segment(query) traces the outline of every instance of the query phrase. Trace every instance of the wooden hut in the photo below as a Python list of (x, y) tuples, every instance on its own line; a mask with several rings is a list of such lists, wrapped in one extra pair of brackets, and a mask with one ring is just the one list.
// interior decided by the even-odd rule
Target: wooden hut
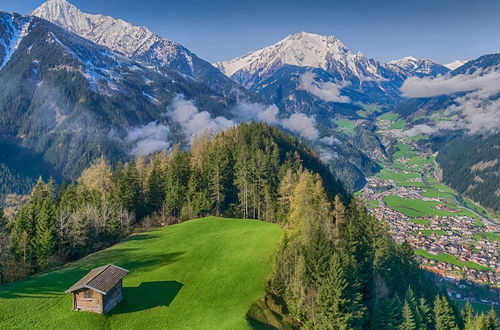
[(123, 300), (122, 287), (122, 279), (129, 271), (117, 266), (109, 264), (92, 270), (64, 293), (72, 293), (73, 297), (73, 310), (82, 311), (89, 311), (102, 314), (110, 311)]

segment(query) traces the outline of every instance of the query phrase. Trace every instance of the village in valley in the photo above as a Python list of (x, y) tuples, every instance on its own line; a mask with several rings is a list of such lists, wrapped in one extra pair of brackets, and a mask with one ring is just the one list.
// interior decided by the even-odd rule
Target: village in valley
[(415, 250), (422, 268), (434, 273), (438, 285), (445, 287), (450, 298), (463, 302), (467, 301), (500, 306), (500, 228), (497, 218), (478, 205), (458, 195), (449, 187), (439, 182), (439, 168), (432, 153), (419, 147), (417, 141), (424, 136), (409, 137), (403, 134), (404, 123), (398, 123), (398, 119), (390, 117), (378, 120), (378, 132), (382, 138), (391, 138), (397, 140), (398, 151), (394, 154), (392, 160), (380, 159), (381, 171), (367, 180), (367, 184), (358, 194), (361, 199), (365, 201), (370, 212), (378, 218), (386, 221), (395, 240), (399, 242), (407, 241)]

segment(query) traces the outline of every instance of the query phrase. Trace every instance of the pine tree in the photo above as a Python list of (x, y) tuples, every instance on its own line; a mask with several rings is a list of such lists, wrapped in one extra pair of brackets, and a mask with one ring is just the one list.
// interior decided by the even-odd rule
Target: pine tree
[(434, 303), (434, 307), (435, 329), (438, 330), (453, 330), (458, 329), (453, 311), (449, 304), (447, 299), (443, 296), (436, 296)]
[(399, 328), (402, 330), (413, 330), (417, 329), (417, 327), (412, 309), (408, 300), (405, 300), (403, 307), (402, 312), (403, 321)]
[(152, 165), (152, 169), (147, 178), (146, 191), (146, 196), (147, 212), (152, 213), (160, 210), (165, 198), (164, 186), (164, 179), (160, 166), (157, 161), (154, 161)]
[(490, 310), (486, 316), (486, 320), (485, 325), (486, 325), (485, 329), (488, 330), (498, 330), (500, 327), (500, 323), (498, 318), (497, 318), (495, 310), (494, 310), (492, 306)]
[(474, 317), (474, 312), (471, 304), (469, 303), (471, 302), (467, 302), (461, 312), (461, 316), (464, 323), (466, 325), (472, 321)]
[(418, 309), (420, 313), (422, 321), (421, 326), (420, 324), (420, 329), (425, 330), (425, 329), (429, 329), (430, 327), (433, 323), (433, 314), (431, 309), (427, 301), (424, 297), (421, 297), (418, 302)]
[(334, 253), (331, 258), (330, 269), (318, 291), (317, 306), (318, 314), (315, 327), (325, 329), (346, 329), (358, 326), (360, 321), (363, 317), (364, 311), (361, 294), (353, 290), (350, 286), (345, 273), (342, 261), (338, 253)]
[(36, 245), (38, 265), (43, 269), (47, 266), (48, 259), (54, 250), (56, 246), (55, 224), (56, 218), (56, 207), (53, 201), (49, 199), (47, 199), (40, 205), (37, 213), (35, 245)]
[(421, 329), (422, 327), (423, 322), (424, 324), (423, 318), (419, 309), (419, 306), (414, 294), (413, 290), (409, 286), (406, 293), (406, 299), (405, 299), (408, 304), (414, 320), (416, 328)]

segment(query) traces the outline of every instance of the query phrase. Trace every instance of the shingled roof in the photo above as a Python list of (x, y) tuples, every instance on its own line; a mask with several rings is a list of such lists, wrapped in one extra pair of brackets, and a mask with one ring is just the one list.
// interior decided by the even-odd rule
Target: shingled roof
[(64, 293), (70, 293), (81, 289), (86, 288), (97, 291), (100, 293), (105, 295), (112, 287), (126, 275), (129, 271), (120, 267), (110, 264), (103, 266), (92, 270), (86, 275), (71, 287)]

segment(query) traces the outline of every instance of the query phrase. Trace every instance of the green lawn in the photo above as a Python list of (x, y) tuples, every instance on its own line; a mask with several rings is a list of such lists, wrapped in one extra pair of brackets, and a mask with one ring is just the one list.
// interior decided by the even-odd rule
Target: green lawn
[(468, 266), (466, 267), (474, 269), (479, 270), (489, 270), (489, 268), (478, 264), (473, 262), (464, 262), (459, 260), (454, 256), (446, 253), (435, 255), (421, 249), (417, 249), (419, 250), (415, 250), (415, 254), (424, 257), (428, 259), (433, 259), (438, 261), (439, 262), (445, 262), (461, 267)]
[(405, 120), (399, 119), (398, 119), (389, 126), (389, 129), (403, 129), (405, 128), (407, 124)]
[(374, 208), (379, 206), (379, 201), (377, 200), (368, 200), (367, 203), (367, 207), (370, 208)]
[(398, 119), (399, 117), (399, 115), (393, 112), (388, 112), (386, 113), (381, 115), (376, 119), (381, 120), (385, 120), (394, 121)]
[(341, 130), (348, 134), (354, 135), (355, 133), (355, 128), (356, 126), (354, 122), (350, 120), (344, 119), (338, 119), (337, 121), (336, 119), (336, 124), (340, 130)]
[[(265, 284), (271, 270), (276, 251), (284, 231), (277, 225), (254, 220), (244, 220), (213, 218), (205, 218), (134, 235), (125, 242), (94, 254), (61, 268), (12, 284), (0, 287), (0, 329), (66, 329), (70, 328), (87, 329), (242, 329), (249, 328), (244, 316), (252, 303), (264, 295)], [(90, 313), (71, 311), (71, 296), (62, 292), (92, 268), (112, 262), (131, 271), (124, 279), (124, 301), (107, 316)]]
[(496, 241), (500, 241), (500, 234), (495, 233), (491, 232), (484, 232), (474, 235), (475, 240), (476, 239), (486, 239), (493, 242)]
[(423, 182), (398, 182), (399, 187), (400, 186), (411, 187), (426, 187), (426, 184)]
[(421, 217), (432, 216), (436, 215), (439, 216), (443, 216), (454, 215), (455, 213), (439, 210), (435, 210), (435, 206), (439, 205), (441, 203), (434, 201), (425, 201), (417, 199), (407, 199), (397, 196), (392, 195), (384, 197), (384, 201), (388, 207), (404, 214), (411, 217)]
[(380, 171), (379, 176), (382, 180), (406, 181), (410, 179), (415, 179), (420, 177), (420, 175), (416, 173), (405, 173), (401, 171), (400, 172), (389, 170), (384, 168)]
[(423, 219), (411, 219), (410, 222), (417, 224), (423, 225), (426, 226), (430, 226), (431, 224), (429, 220)]
[(410, 146), (404, 143), (400, 142), (397, 143), (398, 151), (393, 154), (393, 158), (396, 159), (403, 158), (401, 157), (411, 158), (416, 156), (415, 152), (414, 152)]
[(447, 233), (445, 231), (441, 230), (421, 230), (421, 234), (425, 236), (438, 235), (447, 235)]
[(423, 198), (424, 197), (431, 198), (443, 198), (454, 199), (453, 195), (451, 193), (439, 191), (434, 189), (426, 189), (426, 191), (422, 193)]

